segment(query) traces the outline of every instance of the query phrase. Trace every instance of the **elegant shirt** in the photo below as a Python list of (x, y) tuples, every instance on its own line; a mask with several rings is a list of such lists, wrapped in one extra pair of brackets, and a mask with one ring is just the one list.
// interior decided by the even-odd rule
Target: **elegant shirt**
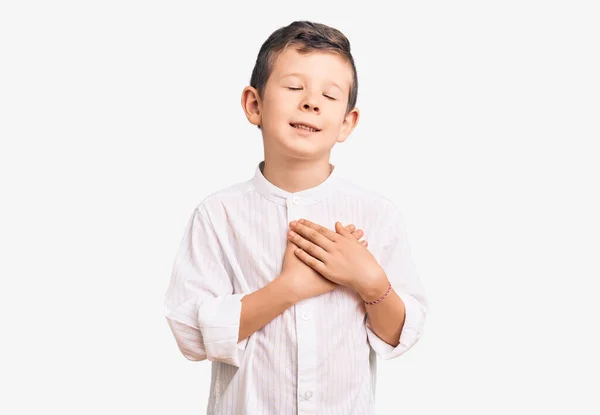
[[(427, 300), (410, 252), (402, 215), (394, 203), (339, 176), (333, 164), (328, 178), (316, 187), (293, 193), (284, 190), (269, 182), (263, 175), (264, 160), (257, 165), (254, 177), (206, 196), (192, 212), (176, 256), (164, 303), (165, 316), (181, 353), (191, 361), (212, 361), (212, 374), (207, 414), (322, 414), (375, 414), (376, 356), (384, 359), (396, 358), (411, 348), (421, 336), (427, 311)], [(362, 229), (370, 251), (383, 269), (396, 292), (404, 302), (406, 311), (405, 323), (397, 347), (387, 344), (371, 330), (363, 300), (355, 291), (341, 286), (330, 292), (298, 302), (252, 335), (238, 343), (242, 298), (276, 279), (281, 272), (290, 221), (304, 218), (333, 230), (336, 221)]]

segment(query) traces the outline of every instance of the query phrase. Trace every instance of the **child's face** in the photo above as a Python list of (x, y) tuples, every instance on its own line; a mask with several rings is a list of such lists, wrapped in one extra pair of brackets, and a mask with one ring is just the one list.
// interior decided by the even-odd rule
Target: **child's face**
[[(292, 157), (311, 158), (326, 158), (336, 142), (342, 142), (347, 138), (358, 121), (359, 111), (355, 107), (350, 113), (346, 114), (349, 92), (352, 80), (352, 72), (350, 64), (336, 54), (315, 51), (309, 54), (299, 54), (293, 45), (280, 54), (275, 62), (265, 88), (262, 102), (255, 103), (256, 113), (248, 119), (253, 123), (261, 126), (266, 151)], [(320, 131), (312, 132), (298, 129), (290, 125), (298, 123), (310, 124)]]

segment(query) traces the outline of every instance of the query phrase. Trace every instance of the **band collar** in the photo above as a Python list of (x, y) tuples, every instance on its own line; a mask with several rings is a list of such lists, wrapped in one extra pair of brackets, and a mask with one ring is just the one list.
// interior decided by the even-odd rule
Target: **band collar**
[(331, 171), (330, 175), (321, 183), (315, 187), (292, 193), (278, 187), (266, 179), (263, 173), (264, 165), (264, 160), (257, 165), (255, 170), (255, 174), (252, 181), (257, 191), (270, 200), (276, 203), (283, 205), (291, 204), (298, 205), (309, 205), (320, 201), (326, 198), (331, 192), (338, 178), (337, 172), (335, 166), (330, 163)]

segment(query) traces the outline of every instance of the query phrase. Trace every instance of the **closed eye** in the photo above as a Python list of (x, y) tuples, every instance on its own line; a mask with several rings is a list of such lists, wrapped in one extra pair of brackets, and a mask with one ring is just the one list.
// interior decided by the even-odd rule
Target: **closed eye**
[[(336, 99), (330, 96), (324, 94), (324, 96), (330, 100), (335, 101)], [(287, 89), (292, 90), (302, 90), (302, 88), (288, 87), (287, 88)]]

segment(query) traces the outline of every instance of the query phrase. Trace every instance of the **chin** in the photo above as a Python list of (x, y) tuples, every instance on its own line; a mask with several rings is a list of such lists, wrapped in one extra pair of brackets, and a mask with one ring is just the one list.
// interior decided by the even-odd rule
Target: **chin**
[(264, 144), (266, 148), (270, 149), (271, 154), (277, 153), (287, 158), (294, 159), (314, 159), (319, 157), (325, 151), (322, 147), (306, 140), (299, 140), (299, 137), (287, 136), (280, 137), (269, 140), (265, 140)]

